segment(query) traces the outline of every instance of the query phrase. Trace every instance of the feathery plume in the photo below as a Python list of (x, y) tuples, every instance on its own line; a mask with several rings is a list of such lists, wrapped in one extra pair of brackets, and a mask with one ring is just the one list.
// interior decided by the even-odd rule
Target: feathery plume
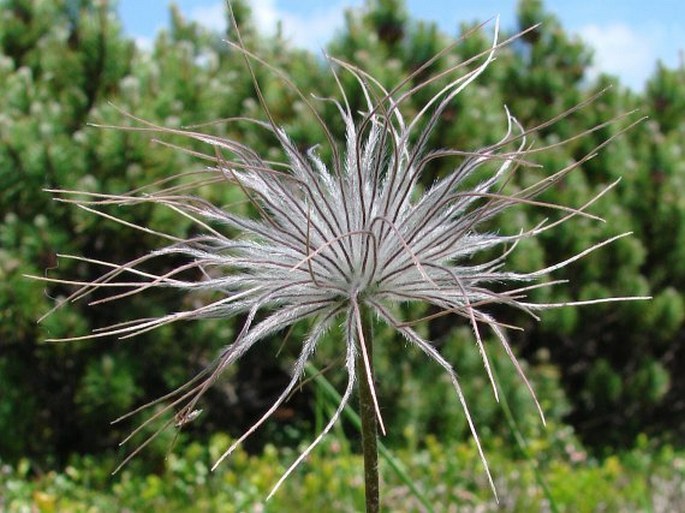
[[(334, 323), (344, 326), (346, 384), (339, 406), (322, 431), (289, 468), (275, 486), (274, 491), (333, 427), (353, 393), (359, 371), (369, 381), (379, 428), (384, 430), (361, 318), (367, 314), (388, 325), (447, 373), (467, 420), (493, 490), (494, 484), (456, 371), (446, 359), (404, 319), (399, 318), (396, 305), (403, 303), (428, 303), (440, 309), (440, 315), (455, 314), (469, 323), (495, 396), (497, 391), (481, 332), (486, 328), (498, 339), (529, 391), (544, 423), (544, 413), (507, 340), (504, 326), (488, 312), (488, 305), (503, 304), (531, 314), (550, 308), (634, 299), (622, 297), (554, 304), (535, 304), (526, 297), (531, 289), (560, 283), (540, 279), (627, 234), (618, 235), (538, 271), (522, 273), (506, 269), (507, 258), (519, 241), (534, 237), (577, 215), (598, 219), (585, 210), (615, 183), (578, 208), (548, 204), (534, 198), (591, 158), (592, 154), (511, 195), (503, 193), (503, 186), (513, 174), (531, 164), (527, 158), (536, 151), (528, 143), (529, 134), (588, 104), (592, 99), (537, 127), (525, 130), (505, 107), (507, 125), (499, 142), (473, 152), (428, 149), (428, 137), (448, 104), (491, 64), (497, 50), (511, 40), (500, 42), (497, 23), (490, 49), (414, 86), (411, 80), (423, 75), (448, 48), (434, 57), (390, 91), (362, 69), (330, 56), (331, 72), (340, 89), (341, 99), (331, 99), (345, 125), (345, 145), (341, 150), (323, 121), (317, 116), (333, 157), (325, 163), (315, 148), (302, 153), (272, 117), (255, 78), (254, 85), (268, 121), (249, 120), (276, 136), (288, 161), (280, 164), (268, 161), (240, 142), (190, 130), (165, 128), (137, 119), (141, 126), (129, 129), (184, 136), (208, 144), (210, 164), (193, 184), (167, 186), (121, 195), (50, 190), (62, 201), (167, 240), (168, 245), (130, 262), (117, 264), (75, 256), (63, 256), (102, 266), (106, 272), (89, 283), (49, 278), (45, 280), (79, 286), (64, 302), (80, 300), (96, 291), (113, 291), (94, 303), (114, 301), (155, 288), (214, 292), (217, 299), (202, 306), (161, 316), (127, 321), (63, 340), (80, 340), (110, 337), (129, 338), (177, 321), (244, 315), (244, 323), (232, 343), (221, 350), (211, 365), (181, 388), (160, 399), (167, 405), (142, 425), (160, 418), (167, 411), (177, 412), (163, 427), (184, 425), (199, 415), (198, 400), (225, 370), (265, 338), (306, 319), (311, 326), (292, 369), (292, 378), (270, 408), (216, 460), (214, 468), (272, 415), (296, 387), (320, 340)], [(103, 210), (110, 205), (130, 206), (147, 203), (161, 204), (193, 221), (201, 233), (185, 240), (119, 219)], [(509, 234), (489, 233), (482, 227), (512, 206), (524, 204), (560, 210), (562, 218)], [(215, 206), (188, 191), (193, 186), (219, 185), (223, 182), (239, 186), (260, 215), (255, 220)], [(440, 78), (449, 81), (410, 119), (404, 119), (402, 103)], [(460, 165), (425, 189), (419, 183), (432, 160), (455, 156), (464, 158)], [(365, 98), (366, 112), (353, 113), (337, 73), (350, 73), (356, 80)], [(316, 115), (310, 100), (280, 72), (246, 49), (240, 41), (230, 44), (244, 55), (249, 73), (256, 62), (278, 74)], [(182, 257), (187, 263), (159, 276), (141, 269), (144, 263), (163, 257)], [(502, 253), (487, 262), (474, 263), (474, 255), (499, 249)], [(187, 270), (198, 270), (204, 278), (193, 282), (182, 277)], [(124, 464), (153, 438), (154, 434), (124, 460)], [(471, 183), (489, 169), (490, 173), (475, 185)], [(140, 431), (141, 425), (123, 443)]]

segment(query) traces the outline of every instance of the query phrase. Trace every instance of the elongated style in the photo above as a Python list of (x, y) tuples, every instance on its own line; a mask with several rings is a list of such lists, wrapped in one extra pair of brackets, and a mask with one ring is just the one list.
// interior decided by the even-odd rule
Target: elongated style
[[(189, 130), (168, 129), (139, 120), (138, 130), (185, 136), (208, 144), (209, 165), (197, 180), (169, 186), (166, 181), (154, 190), (120, 195), (52, 190), (59, 200), (117, 221), (105, 208), (110, 205), (162, 204), (194, 222), (201, 234), (185, 240), (120, 220), (130, 227), (166, 238), (168, 245), (123, 265), (69, 256), (102, 266), (106, 272), (90, 283), (54, 279), (50, 281), (80, 286), (66, 301), (76, 301), (96, 291), (113, 290), (112, 294), (95, 302), (120, 300), (156, 287), (213, 292), (218, 299), (196, 308), (117, 324), (66, 341), (110, 337), (128, 338), (176, 321), (243, 316), (244, 323), (232, 343), (224, 348), (205, 371), (163, 399), (167, 406), (146, 422), (160, 418), (165, 411), (174, 413), (166, 425), (183, 426), (199, 415), (198, 400), (225, 370), (265, 338), (306, 319), (310, 327), (293, 368), (291, 380), (267, 412), (217, 460), (215, 467), (269, 418), (294, 390), (323, 335), (335, 324), (344, 325), (344, 371), (348, 376), (340, 404), (326, 426), (278, 481), (274, 491), (330, 430), (353, 394), (358, 371), (367, 378), (380, 431), (384, 430), (362, 318), (384, 323), (420, 350), (449, 376), (494, 489), (483, 451), (456, 373), (451, 363), (412, 327), (415, 320), (400, 319), (398, 303), (428, 303), (469, 322), (495, 397), (497, 393), (481, 331), (485, 330), (498, 339), (537, 404), (537, 400), (508, 343), (503, 326), (485, 308), (494, 304), (505, 304), (535, 316), (535, 312), (549, 308), (637, 298), (609, 298), (562, 304), (535, 304), (526, 297), (531, 289), (561, 282), (540, 279), (627, 234), (621, 234), (535, 272), (521, 273), (506, 268), (507, 258), (520, 240), (534, 237), (575, 216), (595, 217), (585, 210), (611, 186), (579, 207), (549, 205), (534, 198), (583, 163), (583, 159), (512, 195), (503, 194), (502, 185), (515, 173), (524, 171), (533, 150), (526, 137), (540, 126), (525, 130), (504, 107), (507, 121), (500, 142), (472, 152), (428, 148), (429, 136), (447, 105), (489, 66), (501, 45), (496, 26), (492, 46), (485, 52), (413, 86), (416, 77), (426, 76), (439, 57), (452, 49), (447, 48), (390, 90), (360, 68), (330, 57), (331, 77), (340, 85), (340, 98), (332, 99), (346, 128), (345, 143), (339, 147), (319, 116), (326, 144), (330, 144), (332, 158), (325, 162), (315, 148), (302, 153), (271, 116), (255, 78), (255, 87), (267, 121), (250, 120), (276, 137), (288, 159), (283, 163), (269, 162), (240, 142)], [(510, 207), (522, 204), (558, 209), (562, 218), (510, 234), (490, 233), (481, 228)], [(192, 186), (238, 186), (260, 214), (254, 219), (240, 216), (192, 194)], [(401, 108), (408, 98), (441, 79), (447, 84), (410, 119), (404, 118)], [(432, 160), (460, 156), (461, 164), (426, 188), (418, 184)], [(354, 113), (338, 78), (340, 72), (353, 75), (364, 95), (366, 112)], [(170, 256), (187, 262), (161, 276), (142, 270), (142, 263)], [(244, 48), (241, 42), (231, 45), (245, 56), (249, 74), (255, 65), (267, 67), (296, 90), (286, 76)], [(486, 262), (474, 263), (473, 256), (483, 251), (499, 255)], [(199, 270), (202, 279), (190, 282), (180, 277), (188, 270)], [(297, 90), (303, 102), (316, 113), (311, 99)]]

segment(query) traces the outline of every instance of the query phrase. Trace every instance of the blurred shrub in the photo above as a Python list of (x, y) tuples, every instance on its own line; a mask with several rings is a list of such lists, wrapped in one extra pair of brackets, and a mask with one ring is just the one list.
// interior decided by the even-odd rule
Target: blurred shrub
[[(182, 454), (169, 456), (160, 474), (142, 474), (128, 469), (113, 478), (109, 474), (111, 461), (89, 456), (74, 458), (62, 473), (49, 472), (38, 478), (30, 478), (30, 464), (24, 459), (16, 467), (0, 463), (0, 505), (6, 513), (62, 511), (96, 513), (109, 511), (238, 512), (294, 512), (306, 509), (341, 512), (355, 512), (363, 509), (363, 489), (359, 475), (360, 457), (349, 453), (335, 441), (325, 444), (288, 480), (268, 503), (263, 499), (296, 454), (291, 450), (277, 450), (268, 444), (259, 455), (251, 455), (239, 450), (215, 472), (209, 472), (209, 463), (224, 450), (229, 441), (225, 435), (215, 435), (208, 445), (195, 443), (186, 447)], [(682, 510), (685, 505), (685, 454), (665, 447), (655, 452), (643, 438), (644, 445), (620, 456), (612, 456), (602, 460), (587, 459), (572, 439), (562, 436), (559, 440), (568, 450), (566, 456), (548, 447), (561, 445), (543, 438), (530, 441), (539, 463), (510, 458), (496, 448), (504, 442), (492, 439), (487, 452), (501, 497), (499, 506), (494, 501), (473, 444), (444, 444), (429, 436), (425, 449), (397, 451), (398, 460), (437, 513), (454, 511), (522, 513), (552, 511), (552, 506), (562, 513), (589, 513), (599, 511), (669, 513)], [(416, 496), (383, 461), (381, 465), (384, 484), (383, 505), (390, 511), (401, 513), (425, 510)], [(547, 498), (534, 478), (534, 464), (542, 469), (549, 491)]]

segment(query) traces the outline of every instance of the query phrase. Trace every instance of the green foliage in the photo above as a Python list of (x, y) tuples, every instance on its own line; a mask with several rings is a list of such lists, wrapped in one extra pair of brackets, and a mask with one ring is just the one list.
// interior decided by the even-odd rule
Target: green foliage
[[(376, 344), (378, 384), (380, 396), (394, 406), (384, 414), (386, 423), (390, 427), (389, 438), (401, 444), (400, 434), (417, 445), (430, 433), (454, 440), (468, 438), (469, 430), (467, 422), (460, 408), (451, 383), (448, 378), (440, 375), (439, 369), (427, 361), (424, 355), (403, 343), (398, 344), (388, 329), (375, 335)], [(476, 347), (470, 327), (464, 326), (440, 336), (434, 333), (432, 338), (443, 355), (454, 364), (464, 388), (474, 420), (483, 438), (495, 436), (514, 442), (502, 408), (495, 398), (492, 387), (483, 369), (482, 359)], [(506, 395), (511, 408), (521, 423), (520, 427), (524, 437), (537, 437), (543, 429), (534, 401), (509, 358), (496, 339), (486, 341), (490, 359), (497, 373), (500, 392)], [(523, 370), (532, 382), (548, 420), (560, 423), (569, 410), (569, 405), (559, 385), (559, 373), (552, 365), (540, 365), (532, 369), (523, 361)]]
[[(355, 512), (363, 508), (363, 492), (358, 470), (361, 460), (336, 442), (324, 444), (269, 502), (264, 502), (264, 496), (296, 454), (291, 450), (277, 450), (268, 444), (258, 456), (239, 451), (216, 472), (210, 472), (208, 464), (230, 443), (226, 435), (214, 435), (208, 445), (192, 443), (179, 455), (169, 455), (159, 473), (147, 474), (126, 470), (112, 478), (109, 474), (111, 460), (88, 456), (73, 458), (61, 473), (49, 472), (39, 477), (31, 477), (31, 464), (23, 459), (17, 466), (3, 465), (0, 472), (3, 512), (16, 513), (28, 510), (47, 513), (59, 511), (93, 513), (117, 510), (187, 512), (240, 511), (289, 512), (308, 510)], [(640, 448), (601, 460), (588, 459), (572, 440), (562, 436), (550, 446), (564, 446), (567, 452), (563, 456), (549, 449), (550, 441), (543, 438), (530, 441), (546, 479), (553, 508), (564, 513), (589, 513), (599, 511), (668, 513), (682, 510), (685, 502), (681, 484), (685, 476), (685, 455), (666, 447), (654, 452), (644, 437)], [(500, 505), (495, 504), (483, 475), (477, 452), (471, 444), (443, 444), (434, 437), (428, 437), (423, 448), (397, 451), (397, 456), (416, 484), (427, 496), (435, 512), (464, 511), (524, 513), (549, 510), (550, 503), (534, 479), (533, 463), (508, 456), (503, 441), (493, 440), (489, 451), (501, 496)], [(415, 495), (400, 481), (387, 465), (381, 464), (384, 486), (384, 508), (394, 512), (423, 511)]]
[(75, 188), (89, 167), (88, 150), (81, 144), (79, 134), (93, 105), (115, 88), (117, 81), (127, 73), (134, 46), (122, 38), (116, 20), (105, 7), (85, 1), (0, 1), (0, 85), (4, 93), (0, 99), (0, 189), (0, 238), (2, 246), (0, 253), (0, 349), (0, 358), (2, 389), (10, 391), (6, 407), (11, 413), (0, 417), (0, 430), (7, 432), (23, 429), (21, 436), (1, 439), (0, 453), (15, 456), (26, 454), (51, 454), (56, 450), (74, 450), (74, 440), (67, 434), (77, 424), (64, 413), (71, 410), (70, 380), (78, 378), (80, 363), (85, 355), (81, 347), (51, 349), (38, 341), (49, 336), (63, 336), (74, 331), (87, 329), (90, 321), (70, 308), (61, 319), (52, 319), (40, 331), (34, 321), (52, 305), (51, 294), (59, 295), (59, 291), (44, 292), (40, 284), (25, 279), (22, 274), (42, 275), (45, 269), (55, 267), (55, 249), (66, 252), (79, 245), (78, 227), (68, 213), (58, 208), (43, 189), (57, 186)]

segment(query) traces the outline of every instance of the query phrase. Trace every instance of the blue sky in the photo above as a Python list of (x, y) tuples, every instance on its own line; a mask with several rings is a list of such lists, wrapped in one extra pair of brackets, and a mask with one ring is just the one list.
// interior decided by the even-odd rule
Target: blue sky
[[(594, 48), (596, 68), (619, 76), (622, 83), (639, 91), (645, 80), (652, 72), (658, 58), (671, 67), (678, 66), (685, 58), (685, 0), (547, 0), (544, 5), (560, 19), (565, 29), (579, 36)], [(272, 32), (278, 20), (282, 21), (284, 32), (293, 44), (318, 51), (342, 25), (344, 9), (363, 5), (365, 0), (251, 0), (251, 4), (257, 24), (264, 32)], [(414, 18), (436, 21), (445, 32), (455, 34), (461, 21), (486, 20), (499, 14), (503, 26), (511, 29), (514, 25), (516, 0), (406, 0), (407, 7)], [(144, 44), (149, 44), (157, 30), (168, 25), (168, 2), (163, 0), (119, 0), (119, 10), (126, 32)], [(187, 17), (220, 30), (226, 21), (223, 12), (226, 0), (176, 0), (176, 4)]]

